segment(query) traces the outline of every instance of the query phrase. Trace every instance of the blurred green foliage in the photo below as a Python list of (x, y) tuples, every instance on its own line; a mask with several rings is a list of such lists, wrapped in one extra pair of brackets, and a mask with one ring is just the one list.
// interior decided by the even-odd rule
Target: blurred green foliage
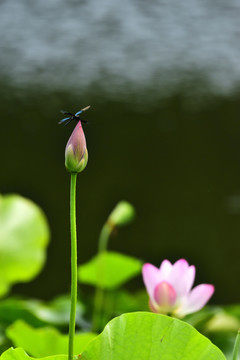
[[(7, 337), (10, 338), (15, 347), (23, 347), (28, 354), (35, 357), (42, 357), (52, 355), (63, 354), (67, 354), (68, 350), (68, 334), (63, 335), (59, 333), (56, 329), (52, 327), (48, 327), (37, 329), (32, 327), (23, 321), (19, 320), (7, 328), (6, 333)], [(76, 355), (81, 353), (88, 342), (98, 335), (97, 334), (91, 333), (77, 333), (75, 337), (75, 353)]]
[[(148, 308), (148, 298), (145, 290), (136, 291), (123, 289), (123, 285), (141, 273), (142, 262), (136, 258), (112, 251), (106, 251), (99, 254), (83, 265), (79, 266), (79, 279), (80, 283), (103, 289), (104, 293), (103, 307), (101, 313), (101, 328), (105, 328), (99, 337), (90, 332), (94, 302), (92, 293), (85, 295), (82, 288), (77, 306), (77, 328), (82, 331), (77, 333), (76, 340), (75, 354), (80, 354), (83, 359), (90, 360), (96, 358), (105, 359), (110, 355), (112, 359), (145, 359), (147, 354), (151, 353), (151, 359), (158, 359), (160, 353), (167, 354), (169, 359), (176, 359), (184, 354), (181, 358), (186, 360), (199, 359), (201, 354), (201, 359), (225, 359), (220, 351), (205, 337), (199, 333), (206, 335), (210, 339), (229, 357), (232, 351), (237, 330), (240, 325), (240, 304), (223, 307), (209, 306), (196, 313), (189, 315), (182, 321), (173, 318), (145, 312)], [(27, 299), (12, 297), (1, 300), (0, 305), (0, 349), (3, 353), (0, 360), (25, 360), (30, 359), (21, 348), (34, 357), (41, 358), (46, 356), (53, 360), (66, 360), (65, 356), (59, 354), (66, 354), (68, 338), (66, 332), (68, 327), (70, 303), (69, 295), (64, 295), (48, 302), (32, 299)], [(9, 268), (5, 260), (2, 273), (4, 281), (11, 279), (8, 285), (9, 288), (13, 282), (30, 280), (39, 272), (44, 263), (49, 233), (48, 227), (44, 214), (35, 204), (17, 195), (0, 197), (0, 212), (2, 250), (5, 256), (9, 256)], [(12, 345), (20, 348), (15, 350), (11, 349), (4, 351)], [(200, 333), (186, 323), (188, 322), (193, 325)], [(11, 255), (12, 245), (15, 249)], [(32, 264), (30, 256), (35, 264)], [(28, 268), (28, 259), (30, 263)]]
[(80, 283), (91, 284), (89, 285), (98, 286), (104, 289), (113, 289), (119, 287), (132, 278), (140, 274), (143, 262), (133, 257), (122, 254), (115, 252), (107, 251), (97, 255), (88, 262), (84, 264), (79, 266), (78, 271), (79, 279)]
[[(206, 338), (185, 322), (165, 316), (151, 313), (140, 312), (138, 313), (125, 314), (111, 321), (100, 335), (85, 345), (83, 352), (81, 352), (80, 357), (86, 360), (104, 360), (110, 358), (113, 360), (123, 359), (140, 360), (149, 358), (149, 354), (151, 354), (151, 360), (157, 360), (161, 357), (171, 360), (207, 360), (211, 359), (216, 360), (224, 360), (225, 358), (221, 351)], [(35, 331), (28, 326), (27, 329), (30, 334), (26, 339), (21, 333), (21, 328), (27, 327), (22, 322), (18, 322), (13, 329), (9, 331), (12, 337), (18, 338), (17, 343), (27, 343), (27, 347), (32, 349), (35, 342), (35, 349), (29, 352), (34, 352), (40, 355), (46, 351), (54, 353), (56, 348), (65, 350), (63, 336), (61, 337), (55, 330), (47, 330)], [(15, 350), (10, 349), (3, 353), (1, 360), (23, 360), (27, 359), (26, 354), (20, 348)], [(39, 334), (42, 340), (41, 345), (37, 342)], [(50, 357), (49, 360), (58, 360), (58, 356)], [(78, 348), (80, 342), (77, 335), (76, 342)], [(32, 344), (28, 341), (32, 338)]]
[(12, 284), (19, 282), (24, 282), (32, 280), (43, 268), (46, 258), (46, 248), (48, 244), (50, 232), (48, 224), (45, 215), (39, 207), (31, 201), (18, 195), (6, 195), (0, 197), (0, 296), (5, 295), (9, 290)]

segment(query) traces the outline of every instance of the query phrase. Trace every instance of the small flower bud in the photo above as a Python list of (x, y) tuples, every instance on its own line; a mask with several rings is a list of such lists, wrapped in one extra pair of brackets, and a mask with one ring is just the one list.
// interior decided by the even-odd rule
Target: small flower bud
[(76, 126), (71, 135), (66, 146), (65, 153), (65, 166), (68, 171), (74, 173), (78, 173), (82, 171), (83, 171), (87, 164), (88, 158), (88, 153), (86, 145), (86, 141), (85, 137), (81, 123), (81, 121), (79, 121)]
[(125, 201), (120, 201), (113, 210), (108, 219), (108, 223), (112, 224), (114, 226), (122, 226), (126, 225), (132, 221), (135, 217), (135, 210), (133, 206), (129, 203)]

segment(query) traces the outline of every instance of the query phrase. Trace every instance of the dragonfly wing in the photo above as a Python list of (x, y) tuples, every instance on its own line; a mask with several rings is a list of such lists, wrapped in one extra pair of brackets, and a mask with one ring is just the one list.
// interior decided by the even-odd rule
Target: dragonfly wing
[(68, 120), (72, 119), (70, 118), (72, 117), (68, 117), (66, 118), (65, 118), (59, 121), (58, 124), (61, 124), (65, 122), (70, 122)]
[(62, 110), (59, 111), (63, 114), (72, 116), (73, 114), (69, 112)]
[(75, 112), (75, 116), (79, 116), (83, 111), (84, 110), (81, 110), (76, 113)]
[(74, 118), (70, 117), (69, 120), (67, 120), (64, 124), (64, 126), (68, 125), (73, 119)]

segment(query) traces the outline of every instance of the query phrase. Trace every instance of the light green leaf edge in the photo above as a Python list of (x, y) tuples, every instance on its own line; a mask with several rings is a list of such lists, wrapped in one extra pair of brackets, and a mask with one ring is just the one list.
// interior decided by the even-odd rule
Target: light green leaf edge
[(50, 233), (48, 224), (44, 213), (35, 203), (21, 196), (14, 194), (0, 195), (0, 296), (5, 295), (9, 290), (12, 284), (19, 282), (24, 282), (29, 281), (35, 277), (40, 271), (45, 263), (46, 255), (45, 250), (49, 240)]
[(86, 263), (78, 267), (78, 276), (80, 283), (88, 284), (110, 290), (119, 287), (132, 278), (140, 274), (141, 272), (143, 262), (138, 259), (116, 252), (112, 252), (106, 251), (101, 254), (94, 257)]
[[(18, 319), (26, 320), (29, 324), (37, 327), (49, 325), (58, 326), (64, 326), (68, 325), (69, 321), (70, 305), (70, 296), (66, 295), (62, 295), (48, 302), (45, 302), (41, 300), (31, 299), (26, 299), (16, 298), (10, 297), (0, 301), (0, 321), (7, 325), (9, 325)], [(82, 317), (84, 310), (84, 305), (78, 301), (77, 306), (77, 318), (76, 325), (81, 326), (82, 321)]]
[[(226, 360), (221, 351), (208, 339), (202, 335), (190, 325), (182, 321), (162, 315), (144, 312), (138, 312), (122, 315), (114, 319), (108, 323), (103, 332), (93, 340), (89, 342), (82, 354), (74, 357), (75, 359), (90, 360), (193, 360)], [(28, 356), (21, 348), (15, 349), (11, 348), (2, 354), (1, 360), (29, 360)], [(56, 355), (53, 356), (41, 358), (38, 360), (67, 360), (67, 355)]]
[(190, 325), (180, 320), (172, 318), (167, 316), (144, 312), (139, 312), (121, 315), (108, 323), (102, 333), (88, 344), (81, 355), (81, 359), (86, 360), (104, 360), (108, 359), (115, 360), (180, 360), (226, 360), (222, 352), (205, 337)]
[[(3, 360), (29, 360), (34, 359), (33, 357), (29, 357), (25, 351), (21, 348), (15, 348), (17, 349), (11, 348), (10, 348), (4, 352), (1, 356), (0, 359)], [(55, 356), (50, 356), (39, 358), (39, 360), (67, 360), (69, 356), (65, 355), (53, 355)]]
[[(68, 335), (62, 334), (59, 331), (52, 327), (34, 328), (29, 325), (25, 322), (20, 319), (7, 328), (6, 333), (7, 337), (11, 340), (14, 346), (24, 348), (27, 353), (37, 358), (52, 355), (63, 354), (67, 354), (68, 350)], [(75, 337), (75, 354), (81, 353), (85, 347), (91, 340), (98, 335), (94, 333), (77, 333)]]

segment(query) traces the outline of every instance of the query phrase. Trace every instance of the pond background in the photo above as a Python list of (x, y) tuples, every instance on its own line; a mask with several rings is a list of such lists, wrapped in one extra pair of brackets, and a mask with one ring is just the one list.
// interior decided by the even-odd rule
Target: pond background
[[(69, 176), (64, 167), (64, 148), (73, 128), (72, 124), (65, 128), (57, 125), (62, 116), (58, 110), (76, 111), (88, 105), (92, 107), (84, 116), (90, 123), (84, 127), (88, 145), (89, 162), (85, 171), (78, 176), (77, 198), (78, 212), (77, 219), (79, 242), (79, 263), (83, 263), (96, 253), (99, 232), (109, 213), (119, 200), (128, 200), (136, 207), (137, 217), (133, 224), (120, 230), (110, 242), (110, 248), (141, 258), (158, 266), (164, 258), (174, 261), (182, 257), (198, 267), (196, 282), (213, 283), (217, 289), (211, 303), (231, 303), (239, 301), (240, 205), (240, 87), (240, 63), (239, 26), (240, 4), (233, 0), (218, 3), (198, 0), (181, 3), (175, 0), (150, 2), (136, 1), (67, 1), (60, 0), (36, 2), (9, 0), (0, 2), (1, 55), (0, 60), (1, 125), (0, 140), (1, 160), (0, 187), (1, 193), (18, 193), (38, 203), (46, 214), (51, 227), (51, 242), (44, 271), (31, 283), (18, 285), (13, 288), (13, 293), (49, 299), (70, 289)], [(142, 286), (141, 278), (131, 286)]]

